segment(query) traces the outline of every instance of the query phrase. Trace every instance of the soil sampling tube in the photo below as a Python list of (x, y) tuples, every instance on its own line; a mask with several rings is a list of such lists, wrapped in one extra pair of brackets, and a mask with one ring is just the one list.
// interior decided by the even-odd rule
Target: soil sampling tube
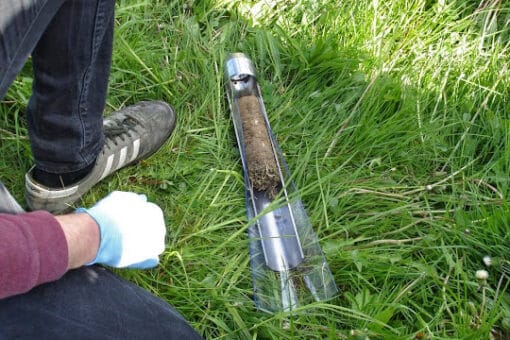
[(255, 303), (258, 308), (267, 312), (290, 311), (309, 302), (331, 299), (338, 293), (336, 284), (296, 189), (290, 178), (290, 172), (277, 141), (272, 132), (257, 81), (253, 64), (247, 56), (241, 53), (233, 53), (227, 59), (225, 65), (226, 88), (243, 168), (245, 185), (247, 214), (250, 225), (248, 231)]

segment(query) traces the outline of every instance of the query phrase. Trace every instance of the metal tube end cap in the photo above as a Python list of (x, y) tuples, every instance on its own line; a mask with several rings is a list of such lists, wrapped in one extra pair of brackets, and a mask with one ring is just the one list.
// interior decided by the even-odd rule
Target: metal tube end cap
[(225, 63), (225, 76), (229, 81), (231, 80), (235, 81), (243, 79), (249, 76), (255, 77), (255, 70), (254, 66), (252, 62), (244, 53), (237, 52), (229, 54), (229, 55)]

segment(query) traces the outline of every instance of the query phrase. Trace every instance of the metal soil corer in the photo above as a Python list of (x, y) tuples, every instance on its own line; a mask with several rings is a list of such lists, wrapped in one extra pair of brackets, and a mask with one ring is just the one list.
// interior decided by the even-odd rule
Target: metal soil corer
[(232, 115), (236, 136), (240, 151), (245, 181), (247, 214), (250, 225), (248, 230), (255, 303), (258, 308), (268, 312), (289, 311), (310, 302), (326, 300), (335, 296), (338, 290), (333, 277), (297, 191), (291, 179), (285, 159), (271, 130), (265, 109), (253, 64), (247, 56), (241, 53), (234, 53), (229, 56), (225, 64), (226, 89)]

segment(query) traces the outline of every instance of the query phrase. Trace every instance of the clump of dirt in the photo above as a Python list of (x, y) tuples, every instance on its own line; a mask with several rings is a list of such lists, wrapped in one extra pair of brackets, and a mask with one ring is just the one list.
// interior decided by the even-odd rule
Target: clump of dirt
[(271, 197), (276, 196), (277, 189), (280, 185), (280, 181), (278, 169), (268, 133), (257, 97), (253, 95), (239, 97), (238, 101), (244, 138), (247, 165), (249, 179), (254, 188), (259, 191), (265, 191)]

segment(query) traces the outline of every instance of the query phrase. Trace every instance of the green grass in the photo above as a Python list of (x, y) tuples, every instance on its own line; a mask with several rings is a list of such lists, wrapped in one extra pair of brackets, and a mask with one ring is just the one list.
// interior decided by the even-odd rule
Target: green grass
[[(343, 1), (328, 0), (264, 1), (218, 0), (152, 1), (117, 0), (116, 38), (107, 111), (145, 99), (167, 99), (178, 113), (178, 128), (163, 149), (154, 156), (107, 179), (84, 197), (88, 205), (114, 189), (144, 192), (164, 209), (168, 228), (168, 245), (157, 270), (119, 272), (171, 303), (208, 339), (418, 338), (499, 339), (510, 338), (510, 208), (508, 200), (510, 179), (510, 4), (506, 1), (443, 0)], [(337, 300), (303, 306), (297, 315), (268, 315), (253, 307), (242, 170), (223, 84), (223, 63), (228, 53), (236, 51), (247, 53), (255, 63), (271, 125), (283, 151), (341, 292)], [(5, 156), (0, 163), (1, 178), (21, 201), (23, 194), (23, 174), (32, 164), (23, 114), (30, 92), (31, 75), (27, 66), (0, 107), (0, 150)], [(489, 279), (483, 287), (474, 277), (477, 269), (488, 269)], [(494, 264), (487, 268), (481, 258), (491, 256)]]

